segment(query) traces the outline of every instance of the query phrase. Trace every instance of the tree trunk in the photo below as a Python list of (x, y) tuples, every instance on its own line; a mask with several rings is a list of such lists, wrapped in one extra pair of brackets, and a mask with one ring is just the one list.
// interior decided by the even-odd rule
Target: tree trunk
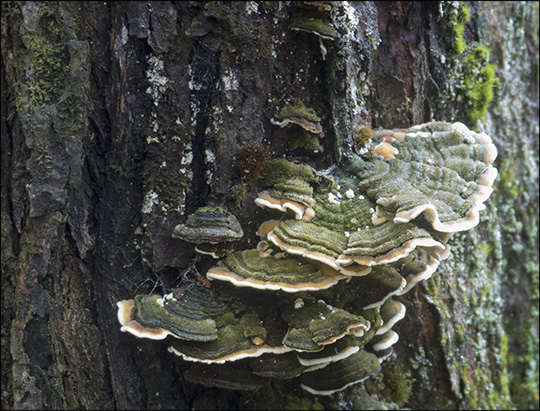
[[(2, 409), (282, 409), (399, 407), (431, 409), (538, 408), (538, 69), (538, 4), (532, 2), (335, 2), (329, 11), (322, 2), (2, 2)], [(120, 333), (115, 302), (153, 291), (164, 293), (214, 264), (211, 258), (196, 257), (193, 247), (171, 236), (172, 229), (200, 206), (213, 203), (225, 204), (239, 219), (246, 234), (236, 248), (254, 247), (256, 227), (264, 218), (253, 202), (259, 188), (240, 165), (242, 147), (261, 147), (273, 157), (293, 158), (319, 169), (328, 168), (350, 153), (358, 127), (407, 127), (432, 120), (462, 122), (491, 136), (500, 153), (495, 164), (500, 173), (478, 228), (451, 237), (452, 257), (441, 264), (434, 276), (401, 298), (409, 311), (396, 328), (401, 338), (379, 374), (331, 397), (315, 397), (291, 383), (288, 392), (276, 384), (255, 393), (203, 387), (186, 381), (182, 375), (189, 365), (166, 351), (166, 345)], [(313, 146), (293, 146), (284, 130), (269, 122), (279, 107), (300, 99), (320, 116), (324, 134)], [(302, 24), (315, 21), (319, 25), (304, 32)], [(494, 63), (496, 78), (484, 69)]]

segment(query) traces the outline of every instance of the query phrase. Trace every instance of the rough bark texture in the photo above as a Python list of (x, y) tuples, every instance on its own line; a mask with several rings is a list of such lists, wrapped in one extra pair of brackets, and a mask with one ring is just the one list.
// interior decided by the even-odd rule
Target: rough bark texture
[[(331, 11), (294, 2), (2, 2), (2, 214), (2, 409), (99, 409), (364, 408), (377, 407), (437, 408), (538, 408), (538, 35), (538, 3), (530, 2), (336, 2)], [(255, 229), (264, 218), (253, 202), (258, 188), (240, 167), (239, 148), (251, 144), (266, 148), (273, 157), (292, 156), (317, 168), (328, 168), (350, 152), (359, 126), (405, 127), (431, 120), (461, 121), (490, 135), (499, 149), (497, 185), (477, 229), (452, 237), (453, 256), (439, 267), (435, 275), (403, 298), (408, 316), (396, 326), (401, 338), (379, 376), (327, 399), (310, 396), (293, 384), (269, 386), (255, 394), (206, 388), (186, 382), (181, 375), (188, 365), (166, 353), (165, 345), (120, 333), (115, 302), (152, 290), (165, 293), (181, 281), (193, 281), (214, 262), (194, 255), (193, 247), (171, 237), (172, 228), (202, 204), (223, 203), (240, 219), (246, 236), (239, 247), (253, 245)], [(321, 115), (323, 153), (291, 148), (286, 132), (270, 123), (276, 109), (297, 98)], [(315, 18), (339, 32), (335, 40), (321, 39), (314, 33), (292, 30), (293, 22)], [(473, 86), (496, 81), (489, 112), (479, 117), (491, 97)], [(481, 71), (488, 61), (495, 64), (498, 81)]]

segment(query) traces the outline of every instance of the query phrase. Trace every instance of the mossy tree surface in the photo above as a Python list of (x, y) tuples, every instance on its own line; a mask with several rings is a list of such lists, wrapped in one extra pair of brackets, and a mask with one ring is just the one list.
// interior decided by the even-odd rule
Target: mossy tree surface
[[(449, 409), (492, 408), (538, 408), (538, 68), (538, 5), (534, 2), (335, 2), (331, 10), (298, 2), (2, 2), (2, 408), (44, 408), (337, 409), (396, 407)], [(499, 151), (495, 189), (476, 229), (451, 237), (452, 256), (441, 264), (434, 276), (401, 298), (409, 313), (395, 328), (401, 338), (379, 375), (331, 397), (315, 397), (300, 389), (297, 382), (269, 385), (255, 394), (204, 387), (185, 381), (182, 374), (190, 365), (168, 354), (165, 344), (137, 339), (120, 332), (115, 303), (139, 293), (167, 293), (181, 282), (196, 282), (214, 262), (211, 257), (196, 257), (192, 246), (171, 236), (174, 227), (201, 206), (223, 205), (239, 219), (246, 236), (234, 246), (238, 249), (254, 247), (256, 226), (270, 216), (253, 203), (260, 187), (248, 174), (261, 172), (245, 147), (253, 147), (263, 159), (287, 157), (323, 170), (355, 150), (366, 129), (406, 127), (431, 120), (460, 121), (491, 136)], [(295, 124), (282, 128), (271, 123), (277, 112), (300, 103), (318, 116), (324, 133), (310, 135), (310, 144), (291, 144), (309, 133)]]

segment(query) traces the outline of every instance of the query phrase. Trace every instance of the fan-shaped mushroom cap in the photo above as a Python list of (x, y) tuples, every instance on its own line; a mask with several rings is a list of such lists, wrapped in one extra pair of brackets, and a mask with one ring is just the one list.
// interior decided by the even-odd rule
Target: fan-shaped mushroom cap
[(498, 173), (492, 164), (498, 153), (487, 134), (473, 132), (461, 123), (447, 123), (435, 122), (412, 127), (405, 134), (405, 139), (395, 139), (391, 144), (398, 152), (391, 158), (381, 161), (376, 160), (367, 164), (363, 161), (357, 162), (357, 174), (360, 179), (359, 188), (365, 192), (387, 211), (395, 215), (394, 221), (399, 223), (408, 222), (423, 214), (436, 231), (451, 233), (470, 229), (477, 225), (479, 220), (478, 212), (484, 208), (483, 202), (491, 195), (493, 182)]
[(400, 273), (406, 280), (407, 284), (397, 295), (405, 294), (419, 282), (430, 278), (437, 268), (440, 261), (425, 250), (421, 249), (416, 249), (415, 251), (405, 258), (398, 261), (392, 264), (393, 267), (397, 268)]
[(217, 339), (217, 328), (214, 320), (209, 317), (208, 312), (227, 309), (224, 305), (214, 304), (210, 302), (203, 304), (199, 301), (193, 301), (201, 296), (190, 295), (180, 301), (170, 296), (163, 297), (154, 294), (149, 296), (139, 295), (132, 300), (118, 302), (119, 311), (118, 316), (122, 326), (121, 330), (129, 332), (140, 338), (163, 339), (170, 334), (178, 338), (193, 341), (210, 341)]
[(399, 321), (404, 318), (406, 312), (406, 308), (401, 302), (395, 301), (390, 298), (380, 307), (380, 311), (382, 322), (382, 326), (377, 330), (376, 335), (381, 335), (386, 333)]

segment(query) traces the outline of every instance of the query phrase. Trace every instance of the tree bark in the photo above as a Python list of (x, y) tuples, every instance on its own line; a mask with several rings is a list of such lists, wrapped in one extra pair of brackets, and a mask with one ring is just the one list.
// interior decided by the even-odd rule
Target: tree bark
[[(538, 5), (534, 2), (334, 2), (331, 10), (304, 2), (2, 2), (2, 191), (2, 409), (295, 409), (397, 407), (432, 409), (538, 408), (538, 132)], [(154, 290), (163, 293), (213, 266), (213, 259), (196, 257), (193, 247), (171, 236), (172, 229), (200, 206), (214, 203), (225, 204), (239, 219), (246, 234), (237, 248), (254, 247), (256, 227), (265, 218), (254, 204), (258, 185), (239, 167), (241, 147), (261, 146), (273, 157), (294, 158), (321, 170), (336, 164), (353, 149), (356, 131), (362, 126), (393, 128), (410, 126), (432, 120), (462, 122), (491, 136), (498, 149), (496, 187), (476, 229), (451, 237), (452, 257), (442, 263), (434, 275), (402, 298), (408, 314), (396, 327), (401, 339), (377, 376), (331, 397), (314, 397), (291, 383), (287, 390), (276, 384), (255, 393), (208, 388), (187, 382), (182, 375), (189, 365), (167, 353), (165, 345), (120, 333), (115, 302)], [(299, 99), (319, 114), (324, 131), (319, 150), (292, 147), (285, 131), (270, 123), (278, 107)], [(334, 39), (293, 28), (312, 18), (338, 33)], [(475, 91), (474, 85), (489, 82), (483, 70), (489, 61), (497, 68), (493, 97)], [(490, 103), (486, 115), (480, 107)]]

